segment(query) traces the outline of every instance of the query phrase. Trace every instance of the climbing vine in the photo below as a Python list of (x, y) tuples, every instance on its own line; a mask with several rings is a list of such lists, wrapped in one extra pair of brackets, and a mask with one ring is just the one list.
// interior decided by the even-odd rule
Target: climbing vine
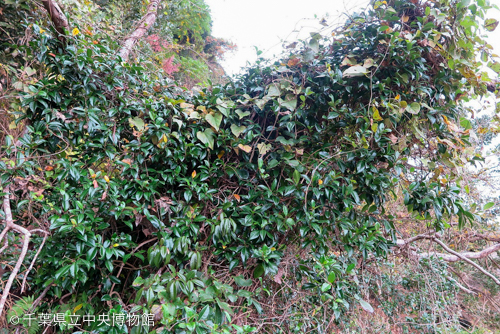
[[(0, 161), (2, 189), (17, 224), (42, 230), (31, 235), (31, 246), (40, 252), (28, 252), (23, 263), (36, 263), (32, 272), (24, 271), (31, 295), (44, 297), (36, 303), (26, 299), (38, 313), (61, 313), (67, 321), (71, 315), (152, 315), (143, 326), (95, 321), (77, 327), (61, 321), (56, 324), (57, 332), (135, 333), (328, 332), (344, 321), (345, 314), (355, 306), (373, 313), (374, 307), (361, 291), (360, 273), (373, 259), (384, 259), (397, 244), (396, 214), (387, 209), (400, 193), (409, 214), (441, 233), (456, 222), (460, 228), (481, 220), (481, 209), (467, 206), (458, 168), (483, 159), (470, 151), (471, 126), (465, 100), (486, 95), (496, 84), (482, 65), (498, 73), (500, 64), (481, 35), (483, 27), (492, 31), (497, 23), (487, 18), (488, 1), (427, 1), (377, 1), (329, 35), (315, 34), (277, 62), (260, 59), (232, 82), (188, 91), (174, 84), (170, 75), (190, 69), (174, 66), (170, 58), (169, 70), (158, 71), (158, 62), (147, 53), (124, 62), (116, 52), (121, 46), (104, 31), (74, 27), (62, 41), (53, 27), (33, 22), (29, 24), (30, 38), (25, 44), (11, 45), (17, 52), (11, 59), (27, 64), (17, 82), (14, 121), (27, 129), (17, 138), (5, 136)], [(177, 43), (194, 43), (196, 52), (210, 27), (203, 1), (185, 2), (169, 2), (166, 17), (184, 3), (187, 15), (172, 30)], [(3, 261), (16, 262), (16, 234), (1, 235), (7, 246)], [(272, 308), (266, 301), (271, 295), (283, 302), (282, 309)], [(150, 47), (165, 48), (158, 36), (144, 41)], [(427, 164), (428, 174), (412, 166), (417, 161)], [(178, 21), (165, 19), (167, 27)]]

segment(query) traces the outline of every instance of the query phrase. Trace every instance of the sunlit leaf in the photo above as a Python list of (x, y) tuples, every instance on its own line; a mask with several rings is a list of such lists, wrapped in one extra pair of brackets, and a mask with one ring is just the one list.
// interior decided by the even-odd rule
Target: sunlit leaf
[(257, 146), (258, 151), (259, 149), (259, 155), (265, 155), (272, 147), (272, 145), (270, 144), (260, 143)]
[(210, 129), (206, 129), (202, 132), (203, 131), (198, 131), (196, 135), (197, 135), (197, 137), (202, 143), (207, 144), (208, 144), (211, 149), (215, 148), (214, 147), (214, 134), (212, 130)]
[(365, 76), (369, 71), (365, 67), (358, 65), (354, 66), (353, 66), (347, 69), (343, 72), (343, 77), (354, 77)]
[(420, 104), (416, 102), (412, 102), (411, 104), (406, 107), (406, 111), (412, 114), (418, 114), (420, 110)]
[(233, 134), (237, 137), (239, 137), (240, 134), (245, 131), (246, 127), (247, 126), (237, 126), (236, 124), (232, 124), (230, 128)]
[(369, 68), (373, 66), (374, 66), (374, 60), (372, 58), (368, 58), (366, 59), (365, 60), (363, 66), (365, 68)]
[(144, 121), (140, 118), (139, 117), (135, 117), (133, 118), (129, 118), (129, 123), (131, 127), (135, 127), (138, 131), (142, 131), (145, 129), (145, 125)]
[(218, 131), (221, 123), (222, 121), (223, 116), (221, 113), (217, 112), (215, 113), (206, 115), (205, 119), (211, 126), (215, 128), (216, 131)]
[(243, 112), (242, 110), (238, 109), (235, 111), (239, 118), (240, 119), (241, 119), (251, 114), (249, 113), (251, 112), (245, 111)]
[(277, 84), (271, 84), (269, 87), (268, 94), (266, 95), (271, 96), (280, 96), (281, 94), (281, 92)]
[(295, 109), (297, 105), (297, 99), (295, 95), (291, 94), (287, 94), (285, 98), (286, 99), (281, 102), (281, 105), (285, 107), (289, 110), (291, 111), (295, 110)]
[(246, 153), (250, 153), (252, 149), (251, 146), (247, 145), (245, 145), (239, 144), (238, 147), (239, 148), (246, 152)]

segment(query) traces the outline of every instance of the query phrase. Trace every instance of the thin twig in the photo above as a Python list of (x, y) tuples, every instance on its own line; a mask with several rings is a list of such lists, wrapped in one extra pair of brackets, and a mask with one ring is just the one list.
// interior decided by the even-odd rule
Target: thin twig
[(25, 273), (23, 279), (21, 287), (21, 293), (25, 292), (24, 291), (25, 286), (27, 278), (29, 273), (33, 267), (35, 263), (37, 258), (40, 253), (47, 238), (47, 234), (45, 234), (42, 242), (30, 265), (28, 269)]
[(42, 292), (38, 298), (34, 301), (30, 309), (30, 312), (34, 310), (45, 296), (50, 289), (52, 285), (53, 284), (49, 284)]

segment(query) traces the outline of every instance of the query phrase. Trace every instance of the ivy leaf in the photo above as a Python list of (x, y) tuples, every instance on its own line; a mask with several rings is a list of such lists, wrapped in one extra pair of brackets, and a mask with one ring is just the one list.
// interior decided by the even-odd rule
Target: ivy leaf
[(414, 102), (412, 103), (406, 107), (406, 111), (412, 114), (418, 114), (420, 110), (420, 104), (416, 102)]
[(246, 127), (247, 126), (237, 126), (236, 124), (232, 124), (230, 128), (233, 134), (237, 137), (239, 137), (240, 134), (245, 131)]
[(297, 98), (292, 94), (287, 94), (284, 101), (280, 104), (285, 107), (291, 111), (295, 110), (297, 105)]
[(27, 75), (30, 76), (34, 75), (36, 72), (36, 71), (29, 67), (26, 67), (24, 70)]
[(217, 108), (224, 116), (228, 117), (229, 115), (229, 113), (228, 108), (226, 108), (222, 106), (218, 105)]
[(213, 114), (208, 114), (205, 118), (205, 119), (210, 125), (216, 129), (216, 131), (219, 131), (219, 128), (222, 121), (223, 115), (220, 113), (215, 113), (212, 115)]
[(250, 279), (244, 279), (244, 277), (240, 275), (240, 276), (233, 277), (237, 285), (241, 287), (247, 287), (252, 285), (252, 280)]
[(129, 118), (129, 123), (131, 127), (133, 126), (137, 128), (138, 131), (143, 131), (145, 127), (145, 123), (144, 122), (141, 118), (137, 117), (133, 117), (135, 118)]
[(356, 65), (357, 64), (355, 60), (351, 59), (346, 56), (341, 63), (340, 66)]
[(368, 69), (369, 68), (373, 66), (374, 66), (374, 60), (371, 58), (366, 58), (364, 62), (363, 67)]
[(276, 142), (277, 141), (283, 144), (284, 145), (294, 145), (295, 143), (296, 142), (292, 139), (288, 139), (288, 140), (283, 137), (284, 136), (279, 136), (276, 138)]
[(263, 109), (265, 105), (270, 99), (266, 96), (264, 98), (255, 100), (255, 103), (259, 109), (263, 110)]
[(269, 88), (267, 96), (280, 96), (281, 94), (281, 92), (277, 84), (273, 84), (269, 86)]
[(365, 76), (368, 72), (367, 68), (364, 67), (359, 65), (355, 65), (357, 66), (353, 66), (347, 69), (343, 72), (343, 77), (354, 77)]
[(271, 148), (272, 146), (271, 144), (259, 143), (257, 146), (259, 153), (261, 156), (266, 154)]
[(313, 52), (318, 53), (319, 51), (319, 43), (317, 39), (316, 38), (312, 38), (314, 39), (311, 39), (309, 43), (309, 47), (311, 48)]
[(240, 119), (241, 119), (251, 114), (249, 113), (251, 112), (246, 111), (242, 111), (241, 109), (238, 109), (235, 111), (239, 118)]
[(401, 113), (405, 111), (408, 105), (406, 101), (401, 101), (399, 104), (400, 108), (399, 112), (401, 112)]
[(215, 148), (214, 147), (214, 137), (213, 139), (214, 132), (210, 129), (205, 129), (205, 131), (204, 132), (200, 131), (197, 132), (197, 137), (202, 143), (207, 144), (208, 144), (211, 149)]
[(490, 62), (489, 64), (488, 62), (488, 67), (490, 68), (497, 73), (500, 74), (500, 63), (496, 62)]
[(239, 148), (246, 152), (246, 153), (250, 153), (252, 149), (251, 146), (247, 145), (245, 145), (239, 144), (238, 147)]

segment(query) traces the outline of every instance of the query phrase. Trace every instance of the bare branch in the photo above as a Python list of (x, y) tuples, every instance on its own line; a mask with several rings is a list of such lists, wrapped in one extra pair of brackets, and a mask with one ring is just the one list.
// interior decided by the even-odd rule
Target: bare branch
[(465, 287), (456, 280), (454, 279), (450, 276), (446, 276), (446, 278), (447, 278), (454, 283), (455, 283), (455, 285), (463, 291), (467, 293), (475, 295), (477, 293)]
[(500, 243), (493, 245), (478, 252), (470, 252), (458, 253), (451, 249), (438, 238), (441, 237), (437, 234), (434, 235), (424, 234), (405, 240), (397, 240), (398, 247), (404, 247), (417, 240), (424, 239), (430, 240), (438, 244), (450, 254), (448, 254), (433, 252), (418, 253), (411, 249), (411, 254), (416, 256), (419, 258), (427, 258), (433, 256), (439, 257), (448, 262), (464, 261), (470, 264), (489, 277), (498, 285), (500, 285), (500, 280), (470, 259), (478, 259), (483, 258), (496, 251), (500, 250)]
[(125, 40), (119, 54), (124, 61), (128, 61), (129, 55), (133, 47), (139, 39), (143, 37), (145, 33), (149, 30), (156, 20), (158, 7), (160, 0), (151, 0), (147, 8), (147, 12), (139, 22), (137, 27)]
[(0, 241), (3, 240), (4, 240), (4, 245), (0, 250), (0, 254), (8, 247), (8, 243), (6, 233), (7, 235), (8, 230), (6, 227), (0, 234)]
[(423, 258), (426, 257), (435, 256), (442, 257), (444, 261), (451, 262), (457, 262), (466, 259), (479, 259), (487, 257), (490, 254), (496, 251), (500, 250), (500, 243), (498, 243), (482, 250), (483, 251), (476, 252), (450, 253), (455, 255), (453, 255), (434, 252), (424, 253), (419, 254), (419, 257)]
[(17, 262), (8, 279), (3, 292), (2, 296), (0, 300), (0, 317), (2, 315), (5, 303), (8, 297), (11, 287), (16, 276), (19, 271), (23, 261), (27, 253), (30, 239), (31, 235), (30, 231), (25, 228), (14, 223), (11, 210), (10, 203), (10, 187), (8, 184), (3, 190), (6, 194), (4, 195), (3, 204), (3, 209), (5, 216), (5, 221), (6, 225), (4, 230), (1, 235), (4, 235), (9, 229), (15, 230), (22, 234), (23, 234), (23, 246), (19, 257)]
[[(438, 240), (441, 237), (438, 235), (432, 235), (433, 231), (429, 233), (420, 235), (404, 240), (397, 240), (397, 246), (401, 248), (408, 245), (413, 242), (418, 240), (425, 239), (431, 240), (441, 245), (446, 250), (451, 254), (447, 254), (435, 252), (427, 252), (415, 254), (420, 258), (425, 258), (433, 256), (441, 257), (444, 260), (448, 262), (457, 262), (466, 259), (477, 259), (484, 258), (493, 253), (500, 250), (500, 243), (495, 244), (482, 250), (478, 252), (467, 252), (459, 253), (455, 252), (447, 247), (442, 241)], [(487, 240), (485, 237), (483, 240)]]
[[(436, 238), (432, 240), (437, 243), (443, 247), (446, 251), (462, 259), (470, 264), (475, 267), (483, 273), (488, 276), (498, 285), (500, 285), (500, 281), (493, 275), (467, 257), (466, 258), (463, 254), (455, 252), (451, 249), (440, 240)], [(500, 249), (500, 244), (497, 244), (484, 250), (480, 252), (467, 252), (471, 254), (471, 255), (478, 256), (477, 254), (485, 254), (485, 255), (477, 257), (471, 257), (474, 258), (479, 258), (487, 256), (487, 255), (496, 250)], [(487, 252), (490, 251), (489, 253)]]

